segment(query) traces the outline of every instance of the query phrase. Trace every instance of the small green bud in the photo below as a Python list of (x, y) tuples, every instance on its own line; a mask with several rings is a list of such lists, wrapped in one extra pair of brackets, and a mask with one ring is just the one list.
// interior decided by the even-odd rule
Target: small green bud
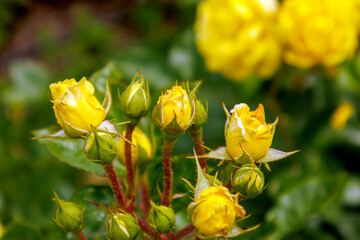
[(148, 83), (149, 82), (145, 81), (143, 76), (140, 72), (140, 79), (136, 81), (135, 80), (139, 72), (137, 72), (134, 77), (132, 81), (125, 91), (121, 94), (120, 99), (120, 108), (123, 114), (130, 120), (132, 120), (132, 124), (136, 124), (140, 118), (146, 115), (150, 107), (150, 103), (151, 103)]
[(85, 207), (81, 208), (76, 204), (75, 203), (59, 199), (59, 198), (55, 191), (54, 192), (55, 197), (52, 199), (56, 201), (57, 206), (54, 219), (55, 223), (59, 225), (65, 232), (70, 232), (75, 233), (79, 232), (82, 228), (83, 220), (83, 214)]
[(113, 136), (110, 134), (102, 132), (98, 132), (92, 131), (94, 132), (89, 133), (86, 138), (85, 141), (85, 150), (87, 158), (91, 161), (96, 163), (103, 164), (110, 164), (116, 156), (116, 143)]
[(193, 126), (195, 126), (197, 128), (202, 127), (203, 124), (206, 123), (206, 122), (208, 118), (208, 110), (204, 108), (203, 104), (201, 102), (198, 98), (195, 97), (195, 121)]
[(264, 186), (264, 176), (261, 170), (255, 166), (253, 165), (245, 165), (243, 166), (237, 170), (233, 177), (232, 182), (232, 187), (234, 191), (239, 193), (240, 195), (246, 199), (250, 199), (254, 198), (263, 192)]
[(165, 206), (158, 206), (152, 202), (151, 203), (152, 207), (149, 213), (148, 220), (148, 222), (151, 228), (155, 231), (160, 232), (162, 233), (167, 232), (174, 227), (175, 223), (175, 215), (174, 211), (170, 208)]
[(140, 232), (140, 228), (137, 221), (132, 215), (122, 212), (117, 213), (113, 212), (109, 212), (107, 216), (105, 225), (106, 227), (106, 238), (109, 240), (135, 240), (139, 234)]

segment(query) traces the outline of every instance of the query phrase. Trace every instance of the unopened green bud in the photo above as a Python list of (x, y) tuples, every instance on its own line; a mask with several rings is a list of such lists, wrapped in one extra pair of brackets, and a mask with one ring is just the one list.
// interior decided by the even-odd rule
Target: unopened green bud
[(162, 233), (167, 232), (174, 227), (175, 223), (175, 214), (173, 210), (169, 207), (163, 206), (158, 206), (152, 202), (151, 203), (152, 207), (149, 213), (148, 220), (148, 222), (151, 228), (155, 231), (160, 232)]
[(110, 164), (116, 156), (116, 143), (113, 136), (110, 134), (102, 132), (97, 132), (93, 131), (87, 135), (85, 142), (85, 150), (87, 158), (91, 161), (96, 163), (103, 164)]
[(246, 199), (250, 199), (254, 198), (263, 192), (264, 186), (264, 176), (261, 170), (255, 166), (253, 165), (245, 165), (243, 166), (237, 170), (233, 177), (232, 182), (232, 187), (234, 191), (239, 193), (242, 197)]
[(208, 111), (206, 107), (206, 110), (200, 100), (195, 97), (195, 121), (193, 126), (197, 128), (202, 127), (203, 124), (206, 123), (206, 122), (208, 118)]
[(145, 81), (143, 76), (140, 72), (140, 80), (136, 80), (137, 75), (139, 72), (137, 72), (134, 77), (132, 81), (125, 91), (121, 94), (120, 99), (120, 108), (123, 113), (128, 119), (132, 121), (132, 124), (136, 124), (140, 118), (146, 115), (150, 107), (150, 103), (151, 103), (148, 83), (149, 82)]
[(70, 232), (75, 233), (79, 232), (82, 228), (83, 220), (83, 214), (85, 207), (81, 208), (76, 204), (75, 203), (59, 199), (58, 195), (54, 192), (55, 197), (52, 199), (56, 201), (57, 206), (54, 219), (55, 223), (59, 225), (65, 232)]
[(105, 225), (106, 227), (106, 238), (109, 240), (135, 240), (138, 236), (140, 232), (140, 228), (137, 221), (132, 215), (122, 212), (117, 213), (113, 212), (109, 212), (107, 216)]

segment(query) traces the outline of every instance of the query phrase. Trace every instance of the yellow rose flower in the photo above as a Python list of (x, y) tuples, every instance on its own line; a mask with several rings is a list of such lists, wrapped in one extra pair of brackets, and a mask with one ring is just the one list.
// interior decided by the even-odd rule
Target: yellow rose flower
[(356, 49), (358, 41), (357, 36), (357, 19), (358, 13), (354, 1), (350, 0), (285, 0), (280, 10), (278, 18), (284, 44), (284, 58), (287, 63), (298, 67), (307, 68), (319, 64), (326, 66), (333, 66), (338, 64), (346, 59), (351, 58)]
[(281, 46), (275, 25), (275, 17), (274, 13), (277, 8), (277, 0), (206, 0), (200, 2), (197, 8), (197, 13), (194, 27), (196, 44), (199, 51), (203, 56), (208, 70), (221, 73), (233, 80), (237, 81), (245, 79), (253, 74), (257, 74), (262, 77), (267, 77), (273, 74), (278, 67), (281, 61)]
[[(139, 129), (141, 128), (136, 127), (133, 132), (132, 137), (131, 155), (132, 159), (132, 163), (135, 164), (139, 158), (140, 161), (145, 161), (150, 160), (153, 156), (154, 152), (153, 151), (152, 143), (151, 143), (149, 138)], [(118, 150), (117, 154), (120, 160), (125, 164), (125, 140), (121, 138), (118, 142)], [(125, 136), (126, 132), (121, 133)]]
[(186, 130), (189, 126), (191, 121), (192, 115), (192, 109), (188, 95), (186, 91), (180, 86), (173, 86), (170, 90), (166, 91), (166, 93), (160, 97), (154, 109), (153, 116), (156, 124), (162, 129), (166, 128), (171, 122), (175, 119), (178, 126), (182, 131)]
[(266, 124), (265, 119), (264, 107), (260, 103), (256, 110), (251, 112), (249, 108), (246, 104), (242, 103), (235, 106), (233, 110), (231, 110), (232, 115), (226, 130), (226, 148), (231, 157), (236, 160), (243, 156), (244, 151), (250, 156), (253, 161), (256, 161), (263, 157), (268, 151), (272, 143), (273, 136), (275, 129), (275, 124)]
[(331, 126), (335, 129), (340, 129), (340, 130), (345, 128), (347, 122), (353, 114), (355, 109), (354, 108), (353, 104), (352, 104), (349, 102), (345, 102), (338, 106), (332, 115), (330, 121)]
[(91, 126), (97, 127), (104, 119), (106, 115), (106, 112), (94, 95), (94, 88), (92, 84), (83, 77), (78, 83), (75, 79), (65, 80), (66, 81), (51, 84), (50, 87), (54, 105), (53, 107), (58, 124), (61, 126), (68, 135), (73, 136), (85, 134), (91, 131)]
[(224, 187), (220, 186), (212, 186), (203, 191), (199, 196), (196, 202), (196, 206), (191, 218), (192, 223), (199, 232), (200, 233), (205, 236), (225, 236), (229, 230), (233, 227), (236, 217), (244, 217), (246, 213), (244, 209), (237, 203), (237, 198), (231, 196), (228, 189)]

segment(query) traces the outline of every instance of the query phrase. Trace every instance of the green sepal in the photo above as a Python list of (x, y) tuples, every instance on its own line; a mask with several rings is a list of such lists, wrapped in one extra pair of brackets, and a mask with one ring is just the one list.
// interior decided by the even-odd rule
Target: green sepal
[(262, 225), (260, 224), (259, 224), (249, 228), (240, 228), (238, 225), (234, 224), (232, 228), (229, 231), (224, 237), (227, 238), (231, 238), (239, 236), (249, 232), (255, 230)]
[(298, 150), (290, 152), (282, 152), (282, 151), (271, 148), (270, 148), (268, 152), (267, 152), (265, 156), (255, 162), (260, 163), (267, 163), (280, 160), (290, 156), (300, 151), (301, 150)]
[(194, 148), (194, 154), (196, 162), (197, 168), (197, 182), (195, 188), (194, 195), (195, 201), (196, 201), (201, 193), (208, 188), (212, 186), (207, 178), (204, 173), (199, 163), (198, 158)]
[(106, 89), (104, 101), (103, 100), (102, 106), (106, 112), (106, 116), (109, 113), (112, 103), (111, 89), (110, 88), (109, 77), (106, 82)]
[(211, 151), (208, 153), (207, 154), (198, 156), (198, 158), (205, 158), (221, 160), (226, 161), (231, 161), (233, 160), (229, 154), (226, 148), (227, 147), (220, 147), (216, 149), (212, 151)]

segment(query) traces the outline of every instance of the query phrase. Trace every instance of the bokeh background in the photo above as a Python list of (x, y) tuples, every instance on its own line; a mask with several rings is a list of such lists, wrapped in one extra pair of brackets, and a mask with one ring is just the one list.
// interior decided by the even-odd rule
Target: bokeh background
[[(194, 25), (198, 1), (193, 0), (85, 1), (80, 0), (68, 1), (0, 0), (0, 240), (74, 239), (71, 235), (64, 233), (51, 219), (54, 215), (55, 203), (51, 201), (53, 189), (63, 198), (86, 204), (85, 233), (90, 239), (104, 239), (104, 213), (87, 203), (87, 199), (109, 204), (112, 198), (110, 189), (96, 177), (56, 159), (48, 150), (47, 145), (31, 139), (33, 130), (57, 124), (53, 113), (49, 84), (73, 77), (78, 80), (84, 76), (94, 82), (101, 97), (104, 80), (109, 76), (113, 88), (123, 89), (138, 69), (148, 77), (151, 91), (157, 97), (163, 88), (179, 80), (203, 80), (199, 95), (203, 102), (208, 101), (209, 119), (204, 128), (205, 145), (213, 149), (225, 145), (224, 132), (225, 115), (222, 108), (223, 101), (230, 110), (237, 103), (245, 102), (254, 110), (260, 102), (264, 105), (268, 123), (280, 117), (272, 147), (283, 151), (302, 150), (285, 160), (271, 164), (271, 173), (264, 168), (267, 187), (263, 194), (255, 199), (242, 202), (245, 208), (252, 216), (241, 224), (246, 227), (262, 222), (261, 228), (236, 239), (360, 239), (360, 75), (360, 50), (355, 50), (350, 57), (331, 67), (316, 64), (307, 68), (292, 66), (283, 61), (273, 74), (264, 78), (252, 73), (240, 82), (226, 77), (221, 72), (215, 73), (209, 71), (195, 43)], [(189, 190), (178, 177), (183, 177), (195, 184), (195, 166), (191, 159), (175, 158), (175, 192), (185, 192)], [(186, 226), (186, 206), (191, 200), (187, 197), (173, 201), (178, 214), (178, 226)], [(192, 151), (192, 141), (186, 134), (176, 145), (175, 154), (190, 155)], [(156, 158), (148, 167), (152, 172), (148, 178), (155, 183), (161, 175), (160, 159)], [(117, 109), (116, 100), (110, 116), (121, 122)], [(214, 172), (217, 162), (210, 160), (209, 164)], [(153, 197), (157, 199), (156, 189), (152, 189)]]

